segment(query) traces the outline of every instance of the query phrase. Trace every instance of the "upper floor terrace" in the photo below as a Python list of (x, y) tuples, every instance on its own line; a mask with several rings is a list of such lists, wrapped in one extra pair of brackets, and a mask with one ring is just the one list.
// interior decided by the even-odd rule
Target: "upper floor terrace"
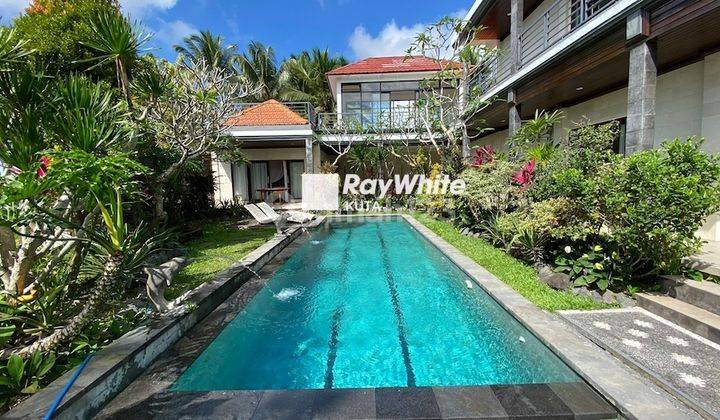
[(531, 71), (547, 64), (554, 59), (602, 34), (603, 29), (618, 22), (642, 0), (476, 0), (466, 18), (472, 26), (482, 28), (476, 34), (473, 42), (491, 48), (497, 48), (497, 53), (481, 65), (475, 68), (470, 83), (485, 92), (485, 97), (489, 98), (502, 91), (511, 81), (522, 77)]

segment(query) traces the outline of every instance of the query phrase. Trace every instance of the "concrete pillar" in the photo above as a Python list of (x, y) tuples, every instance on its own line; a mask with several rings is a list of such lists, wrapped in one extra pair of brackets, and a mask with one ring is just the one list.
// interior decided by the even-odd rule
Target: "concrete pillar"
[(656, 103), (657, 69), (656, 58), (656, 43), (647, 40), (647, 13), (639, 12), (628, 17), (626, 25), (627, 40), (633, 42), (641, 41), (630, 48), (629, 63), (626, 146), (625, 153), (630, 154), (638, 151), (652, 149), (654, 142)]
[(521, 127), (522, 122), (520, 114), (520, 105), (516, 101), (516, 93), (514, 89), (511, 89), (508, 93), (508, 104), (509, 108), (508, 117), (508, 133), (510, 137), (514, 136)]
[(521, 44), (520, 39), (522, 31), (522, 25), (524, 17), (524, 0), (510, 0), (510, 43), (511, 65), (511, 69), (514, 74), (521, 66)]
[(314, 173), (313, 145), (313, 141), (312, 137), (305, 138), (305, 173), (309, 174)]

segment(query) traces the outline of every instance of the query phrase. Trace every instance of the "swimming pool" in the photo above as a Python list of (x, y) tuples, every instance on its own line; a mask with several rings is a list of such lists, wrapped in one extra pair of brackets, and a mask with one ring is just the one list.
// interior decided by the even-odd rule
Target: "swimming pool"
[(581, 382), (578, 376), (461, 270), (403, 219), (328, 220), (275, 272), (269, 282), (200, 355), (172, 386), (173, 391), (355, 388), (485, 385)]

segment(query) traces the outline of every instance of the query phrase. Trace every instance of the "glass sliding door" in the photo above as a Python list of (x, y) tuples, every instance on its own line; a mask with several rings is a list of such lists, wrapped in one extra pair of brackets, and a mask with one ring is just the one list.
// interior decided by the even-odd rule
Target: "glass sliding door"
[(254, 200), (259, 200), (261, 196), (260, 192), (257, 190), (264, 188), (269, 188), (268, 162), (251, 162), (250, 167), (251, 189), (251, 194)]
[(302, 199), (302, 175), (304, 172), (304, 166), (305, 166), (303, 161), (290, 161), (289, 164), (290, 191), (290, 194), (293, 199)]
[(248, 169), (246, 164), (242, 164), (238, 165), (234, 164), (232, 166), (233, 193), (234, 199), (243, 202), (248, 202), (250, 199), (249, 195), (248, 174)]

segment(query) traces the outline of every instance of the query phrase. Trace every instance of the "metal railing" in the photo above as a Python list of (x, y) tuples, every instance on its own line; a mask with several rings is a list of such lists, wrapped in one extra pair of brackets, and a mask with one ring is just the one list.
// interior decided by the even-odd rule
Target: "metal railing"
[[(518, 61), (521, 68), (529, 63), (545, 51), (562, 40), (606, 9), (616, 3), (618, 0), (555, 0), (545, 12), (528, 25), (524, 26), (519, 38), (519, 44)], [(512, 51), (503, 51), (475, 68), (471, 80), (471, 86), (477, 87), (485, 91), (509, 77), (512, 73)]]
[[(311, 103), (307, 102), (280, 102), (294, 112), (307, 119), (313, 127), (317, 125), (317, 117), (318, 115), (314, 107)], [(236, 106), (238, 111), (242, 111), (251, 107), (262, 104), (260, 102), (238, 103)]]
[(512, 74), (510, 55), (503, 51), (499, 51), (491, 56), (474, 68), (470, 76), (469, 83), (472, 88), (476, 88), (483, 92), (487, 91), (493, 86), (501, 82), (507, 78)]
[(400, 110), (362, 110), (361, 112), (345, 113), (320, 113), (318, 116), (318, 128), (329, 132), (338, 131), (350, 133), (406, 131), (413, 130), (416, 126), (418, 122), (414, 108), (409, 108)]

